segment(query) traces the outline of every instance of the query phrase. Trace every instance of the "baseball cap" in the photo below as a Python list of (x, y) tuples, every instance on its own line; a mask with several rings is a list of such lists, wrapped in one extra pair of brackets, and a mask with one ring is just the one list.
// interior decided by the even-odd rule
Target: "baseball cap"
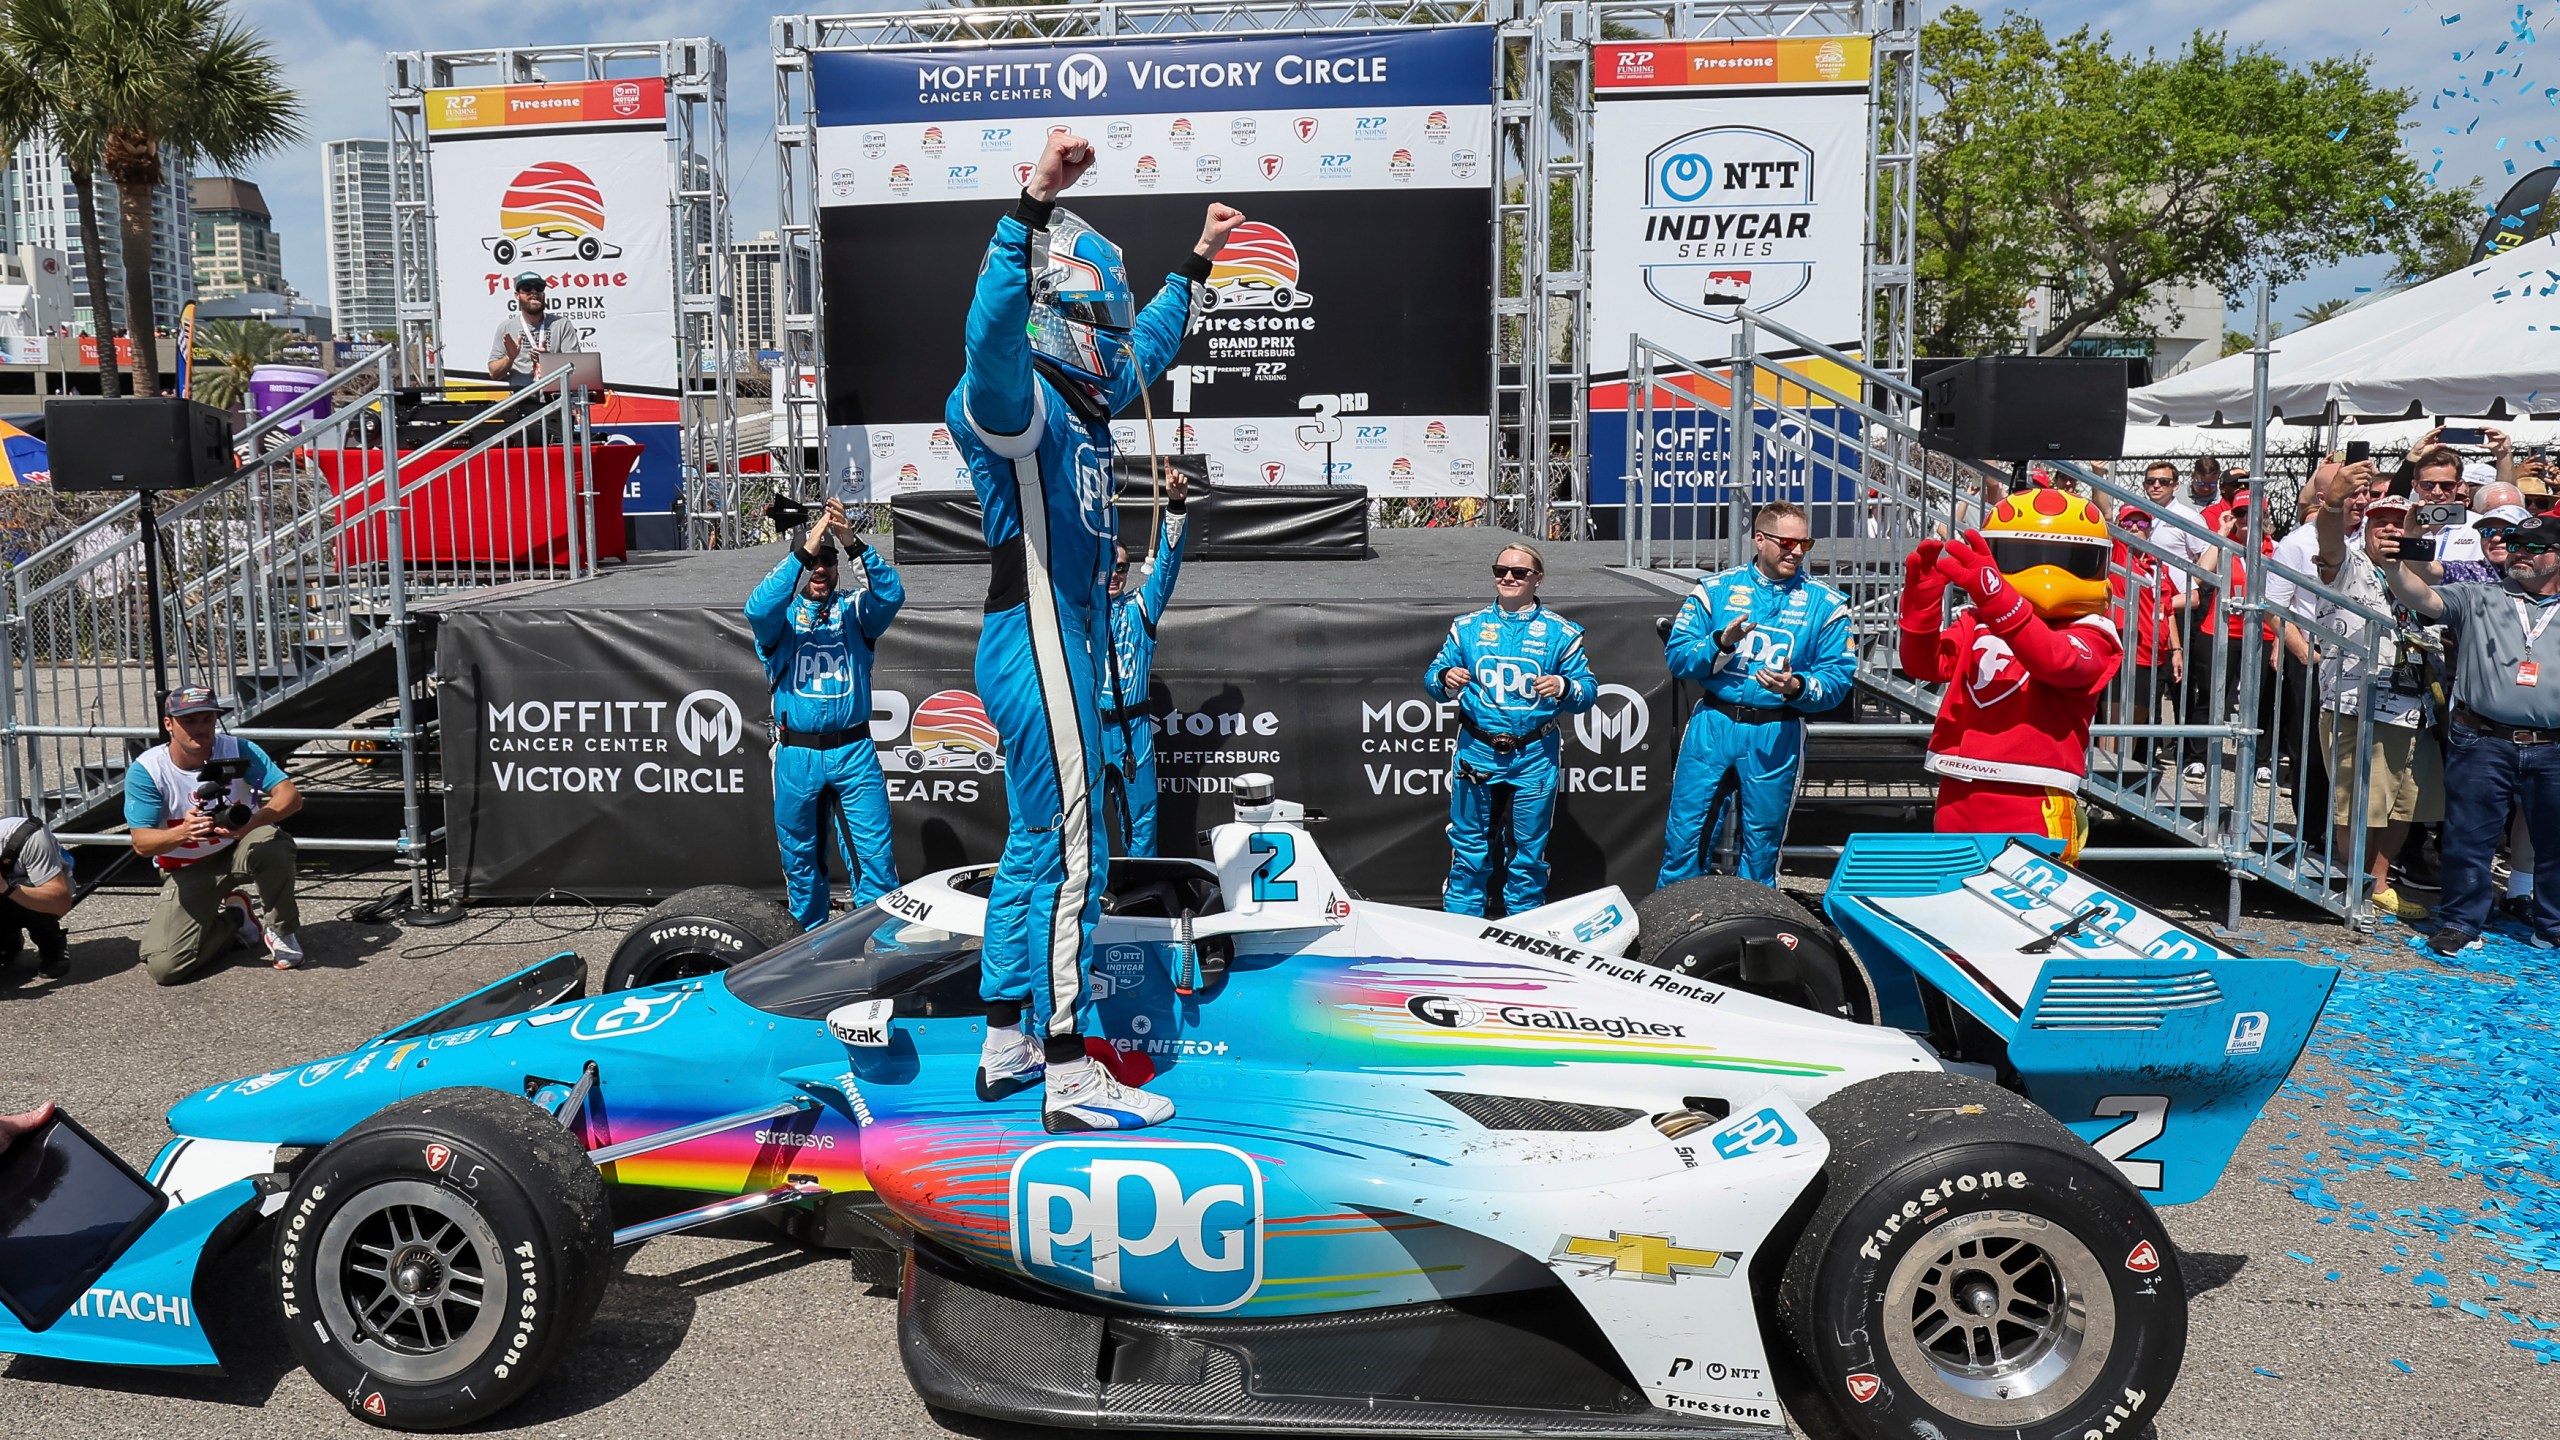
[(2137, 519), (2150, 519), (2149, 512), (2137, 505), (2127, 504), (2120, 508), (2116, 517), (2117, 523), (2128, 523)]
[(2369, 515), (2384, 511), (2392, 511), (2407, 512), (2413, 503), (2408, 495), (2396, 493), (2388, 493), (2369, 502), (2366, 512)]
[(163, 716), (176, 717), (203, 713), (224, 714), (229, 713), (229, 708), (218, 701), (210, 688), (203, 686), (184, 686), (170, 691), (164, 701)]
[(2519, 524), (2510, 537), (2510, 545), (2514, 548), (2560, 549), (2560, 519), (2549, 516), (2532, 516)]
[(537, 272), (528, 271), (519, 273), (514, 279), (514, 289), (519, 292), (527, 290), (543, 290), (547, 288), (547, 282), (543, 276)]
[(2532, 517), (2530, 512), (2518, 504), (2493, 508), (2480, 516), (2480, 520), (2514, 524), (2519, 524)]
[(2491, 462), (2474, 460), (2465, 462), (2462, 472), (2462, 480), (2465, 485), (2474, 488), (2494, 483), (2497, 479), (2497, 466)]

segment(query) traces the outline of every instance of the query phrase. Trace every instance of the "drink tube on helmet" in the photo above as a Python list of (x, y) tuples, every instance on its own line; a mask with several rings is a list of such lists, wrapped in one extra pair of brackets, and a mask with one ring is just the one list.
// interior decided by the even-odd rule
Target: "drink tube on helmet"
[(1091, 385), (1108, 387), (1132, 365), (1131, 334), (1136, 309), (1120, 249), (1072, 212), (1059, 208), (1045, 232), (1035, 232), (1029, 334), (1032, 349), (1070, 375)]

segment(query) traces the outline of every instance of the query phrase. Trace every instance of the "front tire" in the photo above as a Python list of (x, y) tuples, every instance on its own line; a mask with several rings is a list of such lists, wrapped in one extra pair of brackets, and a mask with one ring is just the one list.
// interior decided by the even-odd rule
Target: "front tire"
[(593, 1314), (611, 1269), (611, 1223), (603, 1180), (570, 1132), (525, 1100), (492, 1089), (454, 1088), (429, 1092), (377, 1112), (304, 1165), (277, 1226), (274, 1271), (287, 1342), (314, 1380), (368, 1424), (400, 1430), (441, 1430), (472, 1423), (508, 1406), (535, 1386)]
[(605, 972), (603, 991), (632, 989), (719, 972), (802, 933), (797, 922), (783, 906), (764, 894), (736, 886), (710, 885), (685, 890), (655, 908), (628, 932)]
[(1804, 1384), (1786, 1399), (1796, 1421), (1819, 1440), (1881, 1440), (1933, 1433), (1951, 1440), (2134, 1433), (2158, 1413), (2178, 1375), (2187, 1333), (2186, 1299), (2175, 1252), (2151, 1205), (2086, 1144), (2029, 1102), (1985, 1082), (1947, 1074), (1896, 1074), (1858, 1084), (1816, 1107), (1811, 1117), (1833, 1142), (1820, 1199), (1786, 1263), (1775, 1318), (1803, 1364)]

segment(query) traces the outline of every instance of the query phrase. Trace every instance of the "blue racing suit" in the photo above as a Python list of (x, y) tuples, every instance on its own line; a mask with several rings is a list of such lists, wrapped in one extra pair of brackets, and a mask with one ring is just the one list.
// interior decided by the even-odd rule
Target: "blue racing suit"
[[(1436, 702), (1452, 699), (1443, 678), (1451, 668), (1466, 668), (1475, 678), (1455, 694), (1461, 728), (1451, 771), (1451, 869), (1444, 888), (1445, 912), (1484, 916), (1497, 874), (1506, 915), (1545, 904), (1549, 870), (1544, 858), (1554, 808), (1560, 747), (1556, 716), (1588, 710), (1597, 700), (1598, 686), (1587, 664), (1581, 628), (1535, 602), (1515, 612), (1493, 604), (1454, 621), (1426, 676), (1426, 688)], [(1564, 680), (1563, 693), (1551, 699), (1534, 694), (1534, 681), (1550, 673)]]
[(1119, 854), (1153, 857), (1157, 846), (1157, 782), (1153, 724), (1146, 710), (1159, 625), (1181, 568), (1185, 514), (1167, 513), (1142, 585), (1134, 589), (1126, 585), (1109, 610), (1110, 643), (1105, 655), (1105, 686), (1101, 697), (1106, 785), (1120, 790), (1120, 813), (1126, 817), (1127, 835), (1111, 835)]
[(1006, 844), (988, 898), (981, 995), (992, 1003), (1030, 999), (1038, 1037), (1076, 1035), (1109, 856), (1095, 801), (1102, 754), (1099, 703), (1106, 638), (1105, 593), (1117, 535), (1110, 491), (1112, 441), (1108, 421), (1171, 363), (1191, 320), (1208, 261), (1192, 256), (1136, 318), (1131, 336), (1134, 366), (1120, 371), (1104, 393), (1036, 371), (1029, 341), (1031, 228), (1022, 208), (999, 221), (980, 273), (967, 321), (965, 375), (946, 403), (946, 420), (968, 465), (993, 563), (975, 669), (979, 692), (1002, 744), (1009, 814)]
[[(1666, 643), (1666, 663), (1674, 678), (1696, 682), (1706, 692), (1689, 719), (1676, 768), (1658, 887), (1707, 872), (1728, 798), (1739, 796), (1741, 833), (1739, 872), (1764, 886), (1776, 884), (1783, 832), (1795, 798), (1803, 751), (1803, 715), (1832, 709), (1849, 695), (1856, 671), (1847, 601), (1838, 589), (1804, 575), (1773, 582), (1753, 563), (1702, 578), (1683, 602)], [(1802, 693), (1790, 701), (1753, 679), (1758, 670), (1784, 662), (1803, 680)], [(1718, 636), (1738, 620), (1755, 625), (1731, 653), (1719, 649)]]
[(744, 607), (769, 684), (775, 722), (783, 732), (773, 752), (775, 820), (791, 911), (805, 929), (827, 919), (829, 900), (819, 825), (824, 799), (833, 792), (839, 848), (847, 867), (854, 904), (866, 904), (900, 884), (893, 856), (888, 794), (868, 728), (872, 711), (870, 680), (874, 649), (903, 604), (903, 584), (893, 567), (866, 543), (858, 549), (868, 586), (854, 593), (840, 589), (822, 603), (800, 593), (808, 558), (796, 546), (759, 584)]

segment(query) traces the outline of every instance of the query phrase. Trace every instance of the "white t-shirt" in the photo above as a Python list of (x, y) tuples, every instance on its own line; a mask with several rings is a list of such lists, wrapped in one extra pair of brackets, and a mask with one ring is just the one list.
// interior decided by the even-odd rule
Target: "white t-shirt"
[[(2213, 547), (2206, 539), (2170, 525), (2155, 525), (2152, 540), (2156, 548), (2194, 564), (2201, 563)], [(2167, 511), (2204, 530), (2212, 529), (2205, 524), (2201, 510), (2182, 498), (2171, 502)]]

